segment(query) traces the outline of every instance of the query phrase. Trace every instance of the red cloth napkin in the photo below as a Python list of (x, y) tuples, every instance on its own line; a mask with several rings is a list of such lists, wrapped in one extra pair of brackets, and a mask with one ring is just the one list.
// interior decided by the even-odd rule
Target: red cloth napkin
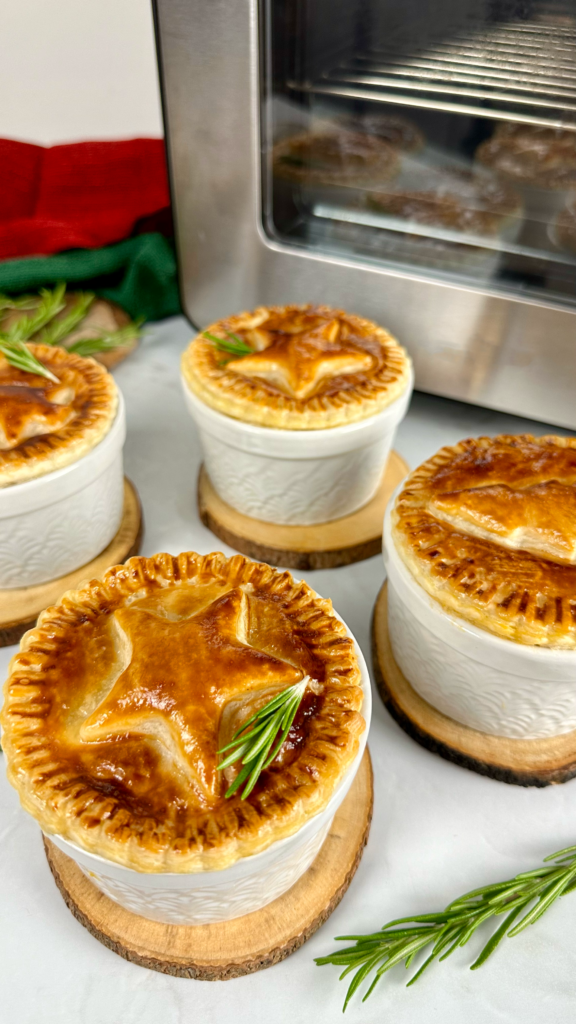
[(138, 221), (169, 207), (170, 201), (163, 139), (138, 139), (125, 141), (85, 142), (47, 148), (0, 138), (0, 259), (49, 254), (76, 248), (98, 248), (125, 238), (131, 234)]

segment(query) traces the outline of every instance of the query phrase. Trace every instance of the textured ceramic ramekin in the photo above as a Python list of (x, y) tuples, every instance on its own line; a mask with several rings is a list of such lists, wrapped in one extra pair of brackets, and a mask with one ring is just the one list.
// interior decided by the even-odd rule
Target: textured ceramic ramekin
[(329, 521), (349, 514), (365, 505), (374, 495), (381, 480), (398, 425), (406, 413), (413, 386), (412, 371), (406, 388), (396, 400), (375, 416), (339, 427), (305, 431), (276, 429), (258, 426), (229, 417), (213, 409), (194, 394), (183, 379), (184, 393), (189, 411), (199, 430), (206, 468), (216, 490), (222, 499), (241, 513), (265, 521), (280, 524), (305, 525)]
[(87, 852), (59, 836), (49, 835), (50, 840), (77, 863), (83, 871), (102, 892), (123, 907), (148, 919), (176, 925), (203, 924), (228, 920), (254, 912), (276, 899), (289, 889), (309, 867), (319, 851), (330, 829), (334, 815), (350, 789), (364, 754), (371, 715), (371, 698), (370, 679), (363, 655), (354, 640), (362, 677), (363, 701), (361, 712), (367, 724), (360, 738), (357, 755), (324, 809), (305, 823), (296, 833), (273, 844), (261, 853), (241, 859), (226, 869), (197, 873), (141, 873)]
[(0, 589), (12, 589), (35, 585), (56, 579), (88, 563), (108, 545), (119, 528), (123, 507), (123, 469), (122, 450), (126, 433), (124, 402), (120, 393), (118, 409), (112, 426), (101, 442), (79, 460), (63, 468), (28, 481), (0, 489)]
[(554, 736), (576, 730), (576, 652), (517, 643), (478, 628), (447, 612), (421, 588), (398, 554), (391, 535), (391, 511), (401, 485), (389, 501), (384, 523), (384, 558), (388, 579), (388, 616), (390, 640), (396, 662), (411, 685), (431, 705), (459, 723), (488, 734), (516, 739), (534, 739)]

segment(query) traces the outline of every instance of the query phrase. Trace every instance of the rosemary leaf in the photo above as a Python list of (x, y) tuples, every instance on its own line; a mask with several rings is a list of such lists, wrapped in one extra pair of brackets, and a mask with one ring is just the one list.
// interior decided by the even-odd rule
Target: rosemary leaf
[(533, 923), (562, 895), (564, 890), (567, 886), (574, 878), (576, 868), (572, 868), (567, 873), (566, 879), (562, 878), (553, 885), (546, 888), (542, 893), (536, 904), (520, 921), (510, 932), (510, 938), (520, 933), (524, 928)]
[(33, 296), (27, 295), (19, 297), (10, 297), (0, 292), (0, 314), (8, 310), (13, 310), (22, 309), (26, 310), (36, 308), (38, 301), (37, 296)]
[(299, 682), (283, 690), (250, 717), (233, 736), (230, 742), (218, 751), (218, 755), (229, 754), (218, 765), (220, 772), (238, 761), (241, 765), (240, 771), (224, 795), (229, 798), (246, 782), (241, 798), (245, 800), (254, 787), (262, 771), (268, 767), (277, 755), (287, 736), (311, 678), (307, 675)]
[[(376, 972), (364, 996), (364, 1000), (371, 994), (383, 974), (402, 961), (409, 968), (416, 954), (428, 946), (432, 946), (431, 952), (407, 984), (412, 986), (435, 959), (443, 961), (456, 949), (466, 944), (480, 926), (492, 918), (505, 913), (506, 917), (485, 945), (471, 967), (474, 971), (483, 965), (505, 936), (513, 937), (540, 918), (559, 897), (576, 889), (576, 847), (570, 847), (547, 857), (542, 867), (520, 874), (509, 880), (475, 889), (454, 900), (444, 911), (391, 921), (378, 932), (367, 935), (341, 936), (339, 940), (353, 940), (356, 944), (315, 960), (318, 965), (332, 964), (343, 968), (340, 978), (355, 970), (345, 998), (344, 1011), (353, 995), (372, 970)], [(511, 928), (523, 910), (525, 915)]]
[(95, 297), (94, 293), (81, 293), (72, 307), (60, 320), (53, 319), (40, 334), (36, 335), (34, 340), (47, 345), (58, 345), (83, 321), (94, 301)]
[(476, 970), (482, 965), (495, 949), (505, 936), (510, 926), (521, 910), (521, 906), (517, 906), (509, 913), (497, 930), (488, 941), (477, 958), (471, 966), (470, 970)]
[(47, 345), (62, 345), (69, 351), (82, 356), (91, 356), (100, 352), (111, 351), (138, 338), (143, 320), (139, 320), (115, 331), (102, 331), (94, 338), (82, 338), (66, 347), (65, 340), (81, 323), (86, 316), (95, 298), (93, 293), (83, 293), (79, 295), (71, 309), (60, 319), (55, 318), (66, 306), (66, 284), (60, 283), (53, 290), (41, 289), (39, 298), (27, 296), (16, 300), (0, 294), (0, 310), (22, 309), (31, 310), (30, 315), (21, 317), (11, 325), (8, 330), (0, 333), (0, 350), (11, 365), (25, 371), (39, 374), (57, 383), (57, 378), (40, 362), (33, 355), (24, 343), (31, 339)]
[(461, 945), (461, 941), (463, 932), (463, 928), (459, 927), (456, 931), (454, 940), (447, 950), (440, 956), (438, 958), (440, 963), (446, 959), (454, 952), (457, 947)]
[(411, 978), (406, 987), (409, 987), (415, 983), (437, 956), (440, 960), (440, 955), (450, 943), (453, 943), (456, 931), (453, 927), (445, 926), (438, 936), (431, 953), (428, 957), (422, 964), (416, 974)]
[(562, 859), (568, 859), (573, 860), (573, 855), (576, 854), (576, 845), (565, 848), (562, 850), (550, 855), (543, 859), (545, 864), (551, 861), (559, 861)]
[(109, 332), (102, 332), (98, 337), (81, 339), (67, 347), (68, 351), (84, 357), (91, 356), (98, 353), (113, 350), (134, 340), (138, 339), (143, 319), (140, 319), (115, 331)]
[(226, 331), (228, 340), (220, 338), (206, 331), (203, 336), (214, 343), (216, 347), (225, 352), (234, 356), (241, 357), (249, 354), (253, 354), (253, 349), (248, 345), (238, 336)]
[(40, 300), (29, 316), (22, 317), (15, 322), (5, 334), (11, 341), (27, 341), (50, 322), (65, 306), (65, 295), (66, 287), (65, 283), (60, 283), (51, 291), (47, 289), (40, 289)]
[(59, 383), (58, 378), (42, 363), (36, 358), (26, 344), (22, 341), (9, 338), (6, 334), (0, 334), (0, 351), (5, 357), (9, 364), (20, 370), (45, 377), (55, 383)]

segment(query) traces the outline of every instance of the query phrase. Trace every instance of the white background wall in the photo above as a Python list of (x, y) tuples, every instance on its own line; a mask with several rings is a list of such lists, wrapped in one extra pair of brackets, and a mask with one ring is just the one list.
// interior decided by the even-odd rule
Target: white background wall
[(162, 127), (150, 0), (0, 0), (1, 28), (0, 88), (0, 136), (45, 144), (86, 139), (107, 139), (162, 135)]

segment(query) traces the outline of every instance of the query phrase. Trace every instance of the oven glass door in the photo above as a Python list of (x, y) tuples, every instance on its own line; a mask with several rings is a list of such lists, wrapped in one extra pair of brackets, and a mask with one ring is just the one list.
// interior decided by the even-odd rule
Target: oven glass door
[(576, 298), (576, 0), (262, 0), (260, 11), (262, 187), (263, 228), (276, 241), (359, 262), (372, 261), (417, 274), (569, 305)]

